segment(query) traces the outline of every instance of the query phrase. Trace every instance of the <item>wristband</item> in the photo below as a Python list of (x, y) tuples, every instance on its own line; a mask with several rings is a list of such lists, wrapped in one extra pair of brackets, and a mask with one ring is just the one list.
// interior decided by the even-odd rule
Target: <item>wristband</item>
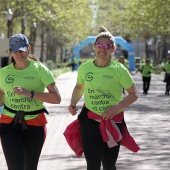
[(34, 96), (34, 91), (32, 89), (31, 94), (31, 98), (35, 97)]

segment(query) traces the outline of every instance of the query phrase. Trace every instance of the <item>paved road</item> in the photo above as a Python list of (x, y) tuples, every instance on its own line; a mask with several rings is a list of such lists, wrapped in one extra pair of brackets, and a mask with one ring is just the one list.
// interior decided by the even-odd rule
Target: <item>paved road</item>
[[(125, 119), (130, 133), (135, 139), (142, 149), (136, 154), (134, 154), (128, 150), (121, 146), (119, 157), (117, 163), (117, 170), (166, 170), (170, 168), (170, 110), (169, 112), (170, 104), (170, 96), (165, 96), (164, 93), (165, 89), (165, 85), (162, 81), (164, 76), (160, 75), (153, 75), (152, 78), (150, 90), (147, 96), (142, 94), (142, 86), (141, 77), (140, 73), (133, 76), (136, 83), (139, 95), (139, 98), (133, 105), (126, 109), (125, 115)], [(62, 101), (60, 105), (45, 104), (50, 112), (50, 115), (47, 115), (48, 122), (47, 126), (48, 132), (46, 141), (44, 146), (42, 152), (39, 163), (38, 170), (86, 170), (86, 165), (85, 160), (83, 156), (81, 158), (77, 158), (74, 153), (67, 144), (63, 135), (63, 132), (68, 124), (77, 118), (70, 115), (67, 110), (71, 96), (72, 90), (75, 84), (77, 72), (75, 71), (73, 72), (69, 72), (62, 75), (57, 78), (56, 82), (62, 97)], [(7, 170), (5, 160), (0, 146), (0, 170)], [(78, 106), (80, 109), (83, 102), (82, 99)]]

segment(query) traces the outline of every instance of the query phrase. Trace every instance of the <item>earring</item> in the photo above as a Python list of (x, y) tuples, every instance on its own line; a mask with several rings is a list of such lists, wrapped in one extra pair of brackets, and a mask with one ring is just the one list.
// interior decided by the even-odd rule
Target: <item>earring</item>
[(112, 47), (112, 52), (116, 51), (115, 50), (115, 47)]

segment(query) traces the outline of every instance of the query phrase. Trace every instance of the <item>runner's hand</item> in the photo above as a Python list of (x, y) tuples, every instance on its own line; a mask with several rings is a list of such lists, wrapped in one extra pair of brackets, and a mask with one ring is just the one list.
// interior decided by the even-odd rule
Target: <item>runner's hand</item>
[(77, 114), (78, 109), (77, 109), (75, 105), (74, 107), (71, 103), (68, 108), (69, 111), (73, 116)]

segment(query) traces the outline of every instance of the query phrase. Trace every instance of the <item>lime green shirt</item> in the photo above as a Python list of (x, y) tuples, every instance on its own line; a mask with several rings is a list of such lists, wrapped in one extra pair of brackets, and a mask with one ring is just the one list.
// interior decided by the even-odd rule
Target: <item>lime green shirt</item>
[(128, 70), (129, 66), (129, 63), (127, 59), (125, 59), (124, 65)]
[(151, 77), (151, 73), (153, 69), (154, 69), (152, 65), (143, 65), (139, 67), (139, 69), (141, 72), (143, 77)]
[[(4, 104), (8, 107), (14, 110), (22, 110), (27, 112), (32, 111), (38, 110), (44, 108), (44, 105), (42, 101), (40, 101), (20, 95), (18, 95), (13, 93), (13, 88), (19, 86), (24, 88), (30, 91), (32, 90), (36, 92), (44, 92), (45, 88), (46, 87), (50, 84), (55, 82), (54, 78), (49, 69), (40, 62), (32, 60), (30, 60), (30, 65), (26, 68), (22, 70), (19, 70), (15, 69), (13, 64), (11, 64), (1, 69), (0, 70), (0, 88), (4, 91), (5, 95), (5, 99)], [(4, 110), (3, 114), (13, 117), (15, 115), (6, 110)], [(26, 120), (31, 119), (36, 117), (38, 115), (30, 115), (25, 117)]]
[(97, 67), (94, 65), (93, 60), (91, 60), (81, 64), (78, 69), (78, 73), (77, 82), (80, 84), (84, 84), (85, 88), (84, 95), (85, 104), (88, 109), (100, 115), (107, 109), (111, 106), (113, 106), (120, 102), (122, 99), (122, 86), (126, 89), (130, 88), (134, 83), (134, 82), (129, 73), (128, 69), (123, 66), (124, 65), (116, 61), (112, 60), (111, 61), (110, 65), (106, 67)]
[(163, 68), (164, 68), (164, 69), (166, 73), (170, 73), (170, 63), (168, 62), (166, 62)]
[(74, 64), (78, 64), (79, 60), (80, 59), (74, 58)]

